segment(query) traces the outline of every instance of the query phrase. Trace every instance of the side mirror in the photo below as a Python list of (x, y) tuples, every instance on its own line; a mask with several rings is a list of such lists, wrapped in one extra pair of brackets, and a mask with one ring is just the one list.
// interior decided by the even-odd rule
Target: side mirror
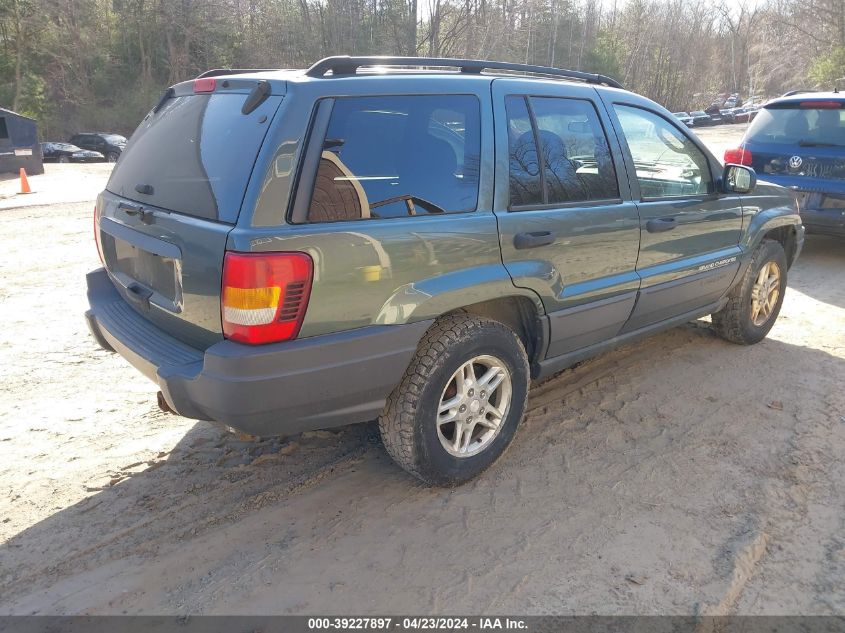
[(757, 178), (754, 169), (746, 166), (734, 164), (729, 164), (725, 166), (722, 178), (722, 188), (727, 193), (735, 193), (744, 194), (751, 193), (756, 185)]

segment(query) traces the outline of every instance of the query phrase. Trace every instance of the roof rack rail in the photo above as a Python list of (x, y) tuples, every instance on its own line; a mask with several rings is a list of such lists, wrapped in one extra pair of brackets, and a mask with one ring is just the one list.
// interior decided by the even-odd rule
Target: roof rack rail
[(336, 56), (324, 58), (313, 65), (305, 72), (308, 77), (324, 77), (330, 70), (334, 76), (355, 74), (358, 68), (366, 66), (439, 67), (456, 67), (463, 73), (479, 74), (485, 70), (502, 70), (573, 79), (592, 84), (598, 84), (616, 88), (622, 88), (622, 84), (611, 78), (603, 75), (550, 67), (506, 62), (447, 58), (374, 56)]
[(263, 72), (274, 72), (280, 69), (213, 69), (202, 73), (195, 78), (198, 79), (209, 77), (223, 76), (228, 75)]

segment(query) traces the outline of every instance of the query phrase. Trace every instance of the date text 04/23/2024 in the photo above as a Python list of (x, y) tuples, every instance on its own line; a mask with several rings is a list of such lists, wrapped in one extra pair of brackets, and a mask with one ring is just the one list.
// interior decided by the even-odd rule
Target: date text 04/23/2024
[(417, 630), (440, 631), (463, 630), (527, 630), (527, 624), (523, 619), (515, 618), (490, 617), (456, 618), (432, 617), (406, 617), (402, 618), (380, 617), (356, 617), (342, 618), (308, 618), (308, 630)]

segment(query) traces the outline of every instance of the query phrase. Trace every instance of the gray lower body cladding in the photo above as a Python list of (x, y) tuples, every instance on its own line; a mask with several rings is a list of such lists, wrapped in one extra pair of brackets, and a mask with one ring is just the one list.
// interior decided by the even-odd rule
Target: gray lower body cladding
[(138, 314), (121, 298), (102, 268), (87, 275), (89, 305), (86, 318), (93, 335), (103, 347), (116, 351), (159, 386), (168, 405), (179, 414), (189, 418), (217, 421), (248, 433), (264, 436), (286, 434), (371, 420), (378, 416), (388, 395), (399, 381), (414, 355), (418, 342), (433, 321), (424, 321), (400, 326), (375, 326), (276, 344), (249, 346), (223, 340), (204, 350), (195, 349), (168, 335)]

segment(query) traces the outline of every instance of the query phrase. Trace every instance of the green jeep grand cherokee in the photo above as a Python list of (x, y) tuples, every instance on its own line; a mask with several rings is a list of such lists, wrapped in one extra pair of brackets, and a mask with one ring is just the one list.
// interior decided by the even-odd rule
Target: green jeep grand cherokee
[(256, 435), (286, 434), (377, 419), (387, 451), (402, 467), (433, 485), (464, 482), (489, 466), (511, 442), (523, 415), (530, 382), (619, 344), (711, 313), (715, 331), (735, 343), (756, 343), (771, 329), (783, 301), (788, 269), (800, 253), (804, 233), (792, 197), (781, 187), (757, 182), (750, 167), (722, 165), (667, 110), (605, 77), (551, 68), (457, 59), (334, 57), (301, 71), (213, 71), (168, 89), (131, 138), (95, 208), (95, 235), (104, 267), (88, 274), (88, 324), (101, 346), (118, 352), (160, 387), (159, 405), (186, 417), (216, 421)]

